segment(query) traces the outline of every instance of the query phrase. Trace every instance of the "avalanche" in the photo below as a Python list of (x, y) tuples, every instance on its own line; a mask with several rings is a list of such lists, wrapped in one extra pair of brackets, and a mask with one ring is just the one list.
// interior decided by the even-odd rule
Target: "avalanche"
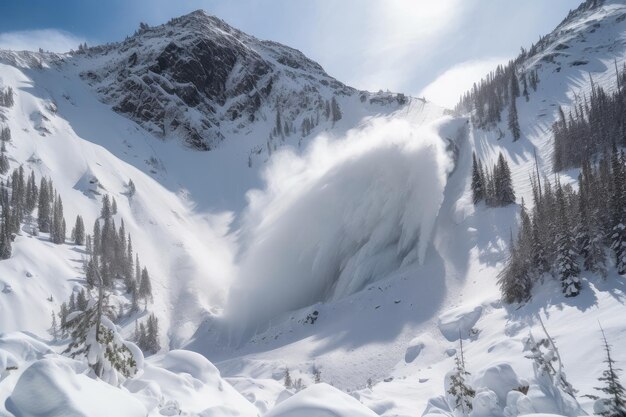
[[(536, 169), (552, 177), (550, 126), (558, 116), (558, 109), (589, 93), (589, 72), (597, 85), (607, 86), (614, 81), (614, 58), (621, 66), (625, 55), (626, 7), (623, 0), (606, 0), (571, 14), (518, 69), (538, 73), (538, 89), (517, 102), (520, 139), (514, 142), (504, 120), (476, 129), (465, 116), (451, 115), (427, 102), (394, 94), (358, 92), (332, 79), (316, 64), (289, 48), (251, 38), (200, 12), (139, 33), (123, 43), (66, 54), (0, 52), (0, 89), (10, 85), (16, 93), (14, 106), (0, 108), (0, 125), (10, 127), (13, 139), (6, 145), (12, 169), (22, 165), (39, 177), (50, 176), (64, 201), (67, 220), (82, 214), (89, 233), (105, 193), (117, 199), (118, 212), (154, 282), (154, 303), (107, 324), (125, 339), (136, 361), (137, 374), (116, 387), (96, 378), (85, 362), (60, 354), (68, 342), (50, 337), (50, 314), (85, 285), (85, 247), (68, 243), (56, 245), (25, 227), (14, 237), (12, 258), (0, 262), (0, 415), (19, 417), (53, 415), (97, 416), (102, 415), (155, 416), (162, 415), (303, 417), (316, 416), (460, 416), (450, 392), (450, 376), (462, 346), (466, 381), (475, 391), (470, 417), (509, 417), (556, 414), (574, 416), (603, 410), (590, 398), (604, 369), (600, 321), (619, 367), (624, 367), (625, 279), (609, 264), (606, 278), (582, 271), (580, 296), (565, 298), (549, 275), (533, 289), (532, 300), (522, 305), (504, 305), (496, 281), (509, 255), (508, 243), (518, 228), (519, 204), (497, 207), (473, 204), (470, 186), (473, 153), (490, 168), (500, 153), (509, 163), (518, 203), (533, 201), (528, 175)], [(203, 105), (217, 108), (206, 131), (227, 133), (209, 143), (211, 152), (200, 152), (181, 146), (174, 117), (159, 127), (159, 106), (179, 106), (189, 127), (203, 122), (197, 110), (180, 101), (189, 86), (172, 78), (172, 69), (151, 67), (153, 58), (164, 54), (177, 58), (167, 31), (191, 19), (193, 27), (174, 36), (181, 45), (194, 45), (196, 38), (236, 46), (247, 61), (269, 66), (273, 88), (251, 121), (249, 106), (259, 102), (235, 87), (232, 97), (202, 96)], [(161, 352), (146, 358), (133, 343), (135, 322), (155, 314), (161, 325)], [(111, 109), (128, 99), (135, 106), (144, 93), (164, 101), (152, 102), (146, 117)], [(246, 85), (267, 86), (266, 73), (248, 80), (238, 64), (222, 74)], [(558, 345), (558, 373), (537, 372), (539, 362), (555, 357)], [(123, 81), (127, 65), (133, 65), (138, 89), (126, 91)], [(342, 118), (324, 116), (326, 102), (337, 102)], [(544, 323), (553, 340), (538, 346), (529, 336), (542, 339)], [(562, 184), (574, 183), (578, 169), (561, 173)], [(117, 288), (110, 299), (124, 308), (127, 297)], [(210, 36), (197, 33), (208, 25)], [(243, 103), (246, 111), (233, 113)]]
[(401, 267), (423, 262), (443, 196), (447, 177), (454, 167), (453, 142), (447, 143), (439, 136), (437, 124), (419, 126), (400, 118), (371, 120), (365, 127), (349, 131), (345, 138), (332, 138), (325, 136), (319, 137), (301, 157), (290, 151), (275, 155), (264, 173), (265, 188), (248, 192), (249, 205), (244, 214), (239, 234), (242, 250), (239, 260), (238, 277), (230, 294), (227, 312), (234, 325), (247, 325), (250, 331), (280, 313), (297, 309), (319, 302), (337, 300), (361, 290), (374, 281), (381, 280)]

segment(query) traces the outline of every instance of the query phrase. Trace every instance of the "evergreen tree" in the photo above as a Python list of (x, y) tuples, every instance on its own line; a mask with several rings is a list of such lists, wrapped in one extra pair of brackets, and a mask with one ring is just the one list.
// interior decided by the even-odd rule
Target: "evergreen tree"
[[(583, 415), (584, 413), (581, 408), (576, 399), (576, 391), (567, 379), (559, 351), (554, 341), (547, 331), (541, 317), (538, 318), (545, 335), (545, 338), (535, 339), (531, 332), (524, 342), (524, 351), (530, 352), (526, 357), (532, 360), (536, 380), (542, 386), (542, 390), (547, 390), (557, 403), (560, 414), (567, 415)], [(571, 397), (569, 402), (563, 397)]]
[(601, 328), (606, 357), (605, 362), (608, 368), (603, 371), (602, 376), (597, 379), (604, 384), (604, 386), (594, 388), (609, 396), (601, 400), (600, 399), (601, 411), (598, 413), (604, 417), (626, 417), (626, 390), (619, 380), (618, 374), (621, 370), (617, 368), (614, 360), (611, 355), (611, 347), (608, 343), (603, 329)]
[(516, 96), (512, 95), (510, 104), (509, 108), (508, 127), (511, 132), (513, 137), (513, 141), (517, 141), (520, 137), (521, 133), (519, 124), (518, 117), (516, 102)]
[(463, 347), (462, 342), (462, 338), (460, 338), (460, 354), (457, 354), (455, 358), (455, 369), (450, 376), (450, 384), (447, 392), (454, 398), (454, 409), (459, 410), (461, 416), (468, 416), (472, 409), (472, 399), (475, 395), (475, 390), (466, 382), (470, 374), (466, 369), (464, 359)]
[(85, 289), (81, 289), (76, 298), (76, 310), (80, 311), (84, 311), (87, 309), (88, 305), (88, 301), (86, 295)]
[(96, 278), (99, 267), (96, 256), (92, 255), (89, 260), (85, 262), (85, 267), (86, 280), (89, 288), (93, 288), (96, 284)]
[(141, 278), (139, 286), (139, 296), (144, 299), (147, 305), (148, 300), (152, 300), (152, 290), (150, 278), (147, 269), (144, 267), (141, 272)]
[(624, 199), (626, 194), (625, 186), (626, 174), (624, 167), (621, 161), (615, 144), (614, 143), (611, 158), (612, 188), (611, 201), (612, 225), (612, 232), (610, 237), (611, 243), (611, 248), (613, 249), (616, 260), (616, 267), (620, 275), (626, 274), (626, 234), (625, 215), (626, 207)]
[(101, 256), (101, 246), (102, 234), (99, 220), (96, 220), (94, 224), (93, 231), (93, 239), (92, 237), (93, 243), (92, 247), (93, 246), (92, 250), (94, 258), (96, 258), (96, 259)]
[(139, 322), (138, 320), (135, 320), (134, 339), (135, 343), (139, 346), (140, 335)]
[(64, 218), (62, 201), (60, 196), (57, 194), (54, 199), (54, 200), (51, 218), (52, 218), (51, 224), (50, 237), (51, 241), (56, 244), (61, 244), (65, 242), (66, 234), (66, 226)]
[(317, 384), (321, 383), (321, 371), (318, 367), (314, 367), (313, 370), (314, 379), (314, 383)]
[(34, 172), (32, 170), (27, 181), (26, 190), (26, 195), (25, 208), (26, 212), (30, 215), (34, 210), (37, 206), (38, 194), (38, 189), (36, 184)]
[[(10, 229), (10, 225), (11, 217), (10, 218), (11, 211), (5, 196), (5, 202), (2, 208), (2, 222), (0, 225), (0, 259), (10, 259), (12, 252), (12, 234)], [(6, 194), (6, 191), (3, 193)]]
[(45, 232), (50, 232), (51, 210), (51, 201), (52, 197), (49, 190), (47, 181), (42, 177), (40, 182), (38, 204), (38, 226), (40, 231)]
[(139, 304), (138, 289), (136, 285), (133, 285), (133, 286), (130, 293), (131, 295), (131, 306), (130, 310), (132, 314), (133, 313), (139, 311)]
[(9, 127), (8, 126), (6, 127), (2, 127), (0, 130), (0, 140), (5, 143), (11, 141), (11, 131)]
[(579, 220), (576, 229), (576, 241), (579, 247), (579, 252), (583, 259), (583, 263), (585, 270), (597, 273), (604, 277), (606, 274), (606, 258), (602, 240), (602, 234), (597, 224), (596, 216), (590, 215), (589, 211), (592, 206), (588, 192), (590, 172), (586, 172), (588, 168), (584, 168), (582, 173), (579, 175), (578, 208)]
[(148, 318), (146, 329), (146, 351), (153, 353), (157, 353), (160, 349), (159, 333), (158, 324), (158, 319), (152, 313)]
[(128, 234), (127, 249), (126, 256), (124, 262), (124, 281), (126, 288), (127, 293), (132, 294), (135, 289), (136, 291), (136, 283), (134, 279), (133, 270), (133, 255), (132, 242), (130, 234)]
[(85, 229), (83, 220), (81, 216), (77, 215), (74, 228), (73, 227), (72, 234), (72, 239), (76, 245), (81, 245), (84, 243), (85, 237)]
[(528, 84), (525, 72), (522, 76), (523, 87), (523, 91), (522, 93), (525, 98), (526, 102), (530, 101), (529, 100)]
[(506, 205), (515, 203), (515, 194), (512, 182), (510, 169), (502, 153), (499, 153), (498, 162), (496, 172), (497, 177), (496, 180), (496, 187), (498, 194), (497, 199), (501, 205)]
[(67, 318), (65, 327), (70, 333), (72, 339), (64, 352), (73, 358), (84, 357), (96, 376), (114, 385), (119, 385), (124, 379), (134, 376), (137, 371), (137, 366), (135, 358), (118, 333), (115, 326), (107, 317), (108, 310), (107, 297), (102, 279), (98, 276), (97, 282), (98, 294), (94, 303), (84, 311), (74, 313)]
[(70, 314), (71, 313), (75, 311), (76, 311), (76, 305), (74, 292), (72, 292), (70, 296), (68, 306)]
[(108, 194), (104, 194), (102, 201), (101, 216), (104, 219), (108, 219), (111, 215), (111, 208), (110, 199)]
[(511, 97), (515, 97), (516, 98), (520, 96), (520, 90), (519, 81), (517, 76), (515, 67), (514, 66), (511, 70)]
[(0, 174), (4, 175), (9, 171), (10, 167), (10, 166), (8, 158), (6, 154), (6, 148), (5, 143), (3, 140), (0, 146)]
[(274, 130), (275, 136), (284, 136), (283, 133), (283, 125), (281, 116), (280, 109), (281, 108), (277, 107), (275, 123), (275, 127)]
[(115, 256), (116, 272), (118, 276), (123, 277), (126, 281), (127, 275), (126, 276), (127, 271), (127, 244), (125, 226), (124, 221), (122, 218), (120, 227), (117, 236), (115, 248)]
[(472, 183), (471, 185), (475, 204), (482, 197), (488, 206), (504, 206), (515, 202), (515, 194), (512, 182), (510, 169), (502, 153), (499, 153), (498, 162), (494, 165), (492, 170), (485, 172), (482, 166), (482, 161), (476, 159), (475, 154), (473, 158)]
[(342, 118), (342, 113), (340, 109), (339, 105), (335, 97), (333, 95), (331, 102), (331, 112), (333, 124), (338, 121)]
[(520, 217), (522, 222), (516, 245), (511, 237), (510, 250), (510, 256), (509, 260), (498, 277), (498, 281), (505, 303), (524, 302), (530, 298), (533, 283), (532, 276), (532, 266), (531, 264), (533, 247), (532, 236), (532, 225), (523, 203)]
[(69, 315), (69, 311), (66, 302), (63, 302), (60, 307), (60, 310), (58, 314), (59, 315), (60, 323), (60, 327), (62, 332), (65, 333), (66, 324), (68, 315)]
[(562, 286), (562, 290), (566, 297), (572, 297), (579, 294), (581, 287), (581, 283), (579, 277), (580, 270), (576, 258), (575, 246), (568, 220), (565, 198), (563, 190), (560, 184), (557, 185), (557, 197), (559, 224), (559, 229), (557, 233), (558, 251), (557, 255), (556, 266), (558, 275)]
[(58, 326), (56, 318), (56, 314), (52, 310), (51, 319), (51, 324), (50, 333), (53, 338), (55, 342), (58, 338)]
[(474, 151), (473, 155), (472, 168), (472, 182), (471, 184), (473, 196), (474, 205), (481, 201), (485, 199), (485, 193), (483, 181), (484, 175), (482, 172), (482, 168), (477, 161), (476, 155)]
[(135, 281), (137, 285), (138, 289), (139, 288), (141, 281), (141, 269), (138, 254), (136, 254), (135, 257)]
[(135, 194), (136, 190), (136, 187), (132, 179), (129, 179), (128, 186), (128, 196), (131, 197)]
[(533, 91), (537, 91), (538, 81), (538, 79), (537, 70), (535, 70), (530, 72), (530, 84)]
[(139, 326), (139, 335), (138, 344), (140, 347), (145, 347), (147, 344), (147, 334), (145, 325), (142, 322)]
[(288, 368), (285, 369), (284, 380), (284, 384), (285, 388), (289, 389), (292, 388), (293, 383), (291, 378), (290, 373)]
[(539, 230), (539, 226), (536, 220), (536, 216), (534, 216), (532, 222), (532, 266), (539, 276), (540, 275), (549, 271), (550, 267), (546, 254), (544, 243), (541, 238), (541, 234)]

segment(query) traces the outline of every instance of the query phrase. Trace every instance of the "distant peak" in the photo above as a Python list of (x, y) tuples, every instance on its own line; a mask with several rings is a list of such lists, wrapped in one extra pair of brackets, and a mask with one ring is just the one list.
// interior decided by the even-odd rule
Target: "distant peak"
[(168, 22), (172, 24), (176, 24), (182, 22), (194, 21), (211, 22), (222, 22), (220, 19), (213, 15), (208, 14), (204, 9), (198, 9), (182, 16), (173, 18)]
[(173, 26), (187, 28), (192, 28), (203, 31), (210, 27), (216, 27), (222, 30), (230, 33), (238, 31), (233, 28), (221, 19), (213, 15), (208, 14), (207, 12), (201, 9), (199, 9), (179, 17), (172, 18), (165, 26)]

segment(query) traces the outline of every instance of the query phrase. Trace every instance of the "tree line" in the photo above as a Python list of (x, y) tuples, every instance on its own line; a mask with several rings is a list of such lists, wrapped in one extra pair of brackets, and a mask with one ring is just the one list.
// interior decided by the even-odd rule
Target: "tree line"
[(523, 96), (525, 101), (529, 101), (530, 90), (537, 91), (539, 80), (537, 69), (522, 72), (518, 72), (517, 65), (522, 62), (519, 58), (504, 65), (500, 65), (479, 82), (474, 84), (471, 90), (464, 94), (455, 108), (456, 113), (471, 113), (471, 121), (474, 126), (480, 128), (490, 128), (502, 121), (502, 111), (508, 107), (507, 123), (514, 141), (518, 140), (521, 135), (518, 117), (517, 104), (517, 98)]
[[(88, 289), (79, 291), (76, 296), (72, 293), (68, 302), (62, 303), (58, 315), (61, 326), (57, 326), (56, 315), (52, 315), (52, 330), (53, 336), (69, 337), (69, 343), (64, 353), (74, 358), (80, 357), (85, 359), (97, 377), (116, 385), (125, 379), (134, 376), (137, 370), (134, 355), (118, 332), (114, 323), (122, 318), (139, 310), (139, 301), (143, 299), (147, 309), (147, 303), (152, 300), (152, 288), (147, 268), (141, 268), (138, 255), (133, 253), (131, 235), (126, 233), (123, 219), (118, 230), (113, 216), (117, 213), (117, 202), (104, 194), (99, 218), (94, 222), (93, 235), (85, 235), (83, 218), (78, 215), (72, 234), (76, 244), (84, 242), (89, 257), (85, 262), (85, 272)], [(136, 321), (135, 342), (145, 352), (155, 353), (160, 350), (158, 320), (153, 314), (149, 314), (146, 324)], [(126, 311), (122, 304), (116, 309), (109, 302), (109, 296), (114, 289), (116, 281), (121, 281), (132, 302)]]
[[(6, 183), (0, 180), (0, 207), (2, 214), (0, 226), (0, 259), (8, 259), (12, 252), (12, 243), (23, 222), (30, 224), (32, 235), (38, 235), (39, 231), (49, 233), (51, 241), (56, 244), (61, 244), (65, 242), (66, 234), (66, 223), (64, 218), (62, 198), (55, 190), (51, 179), (42, 178), (38, 187), (32, 170), (27, 178), (22, 165), (14, 169), (12, 173), (8, 178)], [(37, 226), (34, 226), (33, 213), (37, 208)]]
[[(320, 110), (323, 116), (327, 121), (331, 121), (333, 125), (343, 117), (341, 109), (334, 95), (330, 100), (322, 100), (317, 106), (315, 119), (313, 116), (304, 117), (299, 128), (300, 132), (303, 137), (308, 136), (313, 129), (319, 125), (320, 121)], [(276, 106), (276, 114), (274, 124), (270, 133), (268, 141), (268, 150), (269, 148), (269, 143), (275, 138), (279, 138), (283, 139), (298, 131), (291, 121), (286, 119), (281, 110), (280, 105), (277, 101)]]
[(590, 77), (591, 92), (589, 97), (584, 94), (576, 97), (575, 103), (567, 113), (560, 107), (558, 120), (552, 125), (553, 135), (553, 167), (555, 172), (569, 168), (582, 166), (583, 162), (592, 155), (609, 150), (614, 143), (620, 146), (626, 146), (626, 72), (626, 63), (620, 72), (615, 63), (616, 77), (613, 92), (608, 93)]
[(603, 156), (596, 165), (585, 159), (578, 180), (578, 191), (568, 184), (564, 185), (557, 178), (554, 187), (546, 177), (542, 182), (533, 174), (530, 179), (532, 186), (534, 208), (529, 211), (522, 204), (520, 228), (516, 240), (511, 242), (510, 258), (498, 279), (505, 302), (524, 302), (530, 298), (532, 288), (548, 274), (560, 281), (563, 293), (569, 297), (578, 295), (581, 289), (580, 273), (581, 268), (605, 277), (609, 253), (614, 259), (617, 271), (621, 275), (626, 274), (626, 155), (613, 144), (611, 151)]
[(0, 106), (9, 108), (13, 106), (14, 104), (14, 99), (13, 90), (10, 86), (5, 89), (0, 89)]

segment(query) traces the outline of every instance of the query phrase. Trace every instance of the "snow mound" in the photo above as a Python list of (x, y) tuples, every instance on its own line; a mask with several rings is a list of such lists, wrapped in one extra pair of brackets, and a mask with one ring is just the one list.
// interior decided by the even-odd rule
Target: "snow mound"
[(526, 395), (521, 392), (517, 391), (511, 391), (507, 394), (506, 405), (504, 412), (505, 417), (515, 417), (521, 415), (534, 414), (535, 410), (530, 399)]
[(470, 417), (493, 417), (501, 415), (501, 408), (499, 407), (498, 398), (496, 394), (492, 391), (487, 389), (488, 390), (478, 391), (472, 401), (472, 412), (470, 413)]
[(182, 350), (174, 350), (169, 352), (162, 357), (157, 362), (161, 367), (175, 373), (180, 374), (186, 373), (196, 379), (208, 384), (219, 384), (220, 376), (218, 369), (209, 361), (203, 356), (194, 352)]
[(442, 334), (447, 340), (452, 341), (458, 340), (460, 335), (464, 338), (468, 336), (481, 316), (483, 310), (481, 305), (473, 308), (467, 306), (463, 306), (450, 310), (449, 310), (440, 316), (438, 322), (438, 326)]
[(264, 174), (265, 189), (248, 192), (249, 205), (242, 221), (241, 238), (243, 249), (241, 254), (240, 273), (230, 296), (229, 313), (237, 316), (235, 322), (248, 322), (248, 327), (252, 328), (282, 312), (294, 310), (320, 301), (337, 300), (361, 290), (371, 282), (383, 279), (400, 267), (422, 261), (442, 202), (447, 178), (454, 164), (448, 145), (439, 135), (436, 125), (419, 127), (405, 119), (375, 119), (363, 128), (350, 131), (345, 138), (334, 140), (323, 136), (316, 139), (303, 157), (287, 151), (275, 155)]
[(256, 408), (230, 385), (222, 379), (216, 367), (202, 355), (190, 351), (174, 350), (163, 355), (147, 359), (144, 364), (144, 372), (140, 377), (127, 381), (124, 386), (144, 403), (145, 407), (151, 412), (158, 409), (158, 413), (165, 415), (178, 415), (179, 411), (186, 414), (206, 416), (229, 416), (254, 417), (258, 414)]
[(363, 405), (356, 399), (340, 391), (325, 383), (320, 383), (309, 387), (289, 398), (283, 401), (267, 414), (264, 417), (376, 417), (375, 413)]
[(35, 362), (23, 372), (18, 381), (13, 392), (6, 402), (6, 409), (18, 417), (34, 417), (38, 416), (59, 417), (63, 416), (80, 417), (108, 417), (114, 415), (120, 417), (142, 417), (147, 414), (145, 408), (135, 399), (122, 390), (92, 379), (84, 375), (77, 375), (66, 359), (43, 359)]
[(508, 364), (504, 363), (489, 367), (479, 372), (476, 376), (473, 385), (479, 388), (487, 388), (495, 393), (500, 404), (507, 404), (507, 396), (509, 392), (524, 385), (519, 379), (513, 368)]
[(405, 362), (410, 363), (414, 361), (419, 355), (425, 346), (424, 342), (423, 342), (421, 337), (417, 337), (409, 342), (409, 345), (406, 350), (405, 357)]
[(16, 332), (0, 335), (0, 353), (2, 353), (8, 357), (12, 357), (22, 361), (30, 361), (42, 358), (44, 355), (52, 352), (50, 348), (45, 344), (23, 333)]
[(440, 417), (442, 416), (451, 417), (453, 414), (447, 401), (445, 396), (437, 396), (439, 397), (432, 398), (428, 400), (427, 405), (421, 417)]

